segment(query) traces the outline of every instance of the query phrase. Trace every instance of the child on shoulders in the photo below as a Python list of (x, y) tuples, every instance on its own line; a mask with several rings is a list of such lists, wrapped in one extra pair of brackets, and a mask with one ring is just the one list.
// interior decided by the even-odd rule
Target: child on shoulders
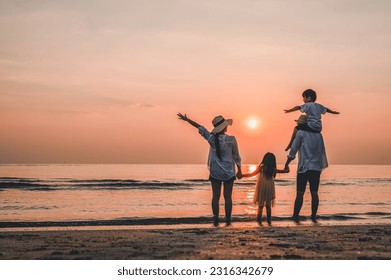
[(320, 133), (322, 129), (321, 115), (326, 113), (339, 114), (341, 113), (337, 112), (330, 109), (316, 102), (315, 103), (317, 96), (315, 91), (311, 89), (306, 89), (302, 94), (304, 105), (296, 106), (288, 110), (283, 110), (288, 113), (300, 110), (302, 112), (306, 114), (306, 121), (307, 122), (303, 123), (304, 117), (300, 116), (302, 119), (295, 120), (300, 124), (295, 127), (290, 142), (285, 150), (285, 151), (289, 150), (296, 135), (297, 130), (303, 130), (316, 133)]

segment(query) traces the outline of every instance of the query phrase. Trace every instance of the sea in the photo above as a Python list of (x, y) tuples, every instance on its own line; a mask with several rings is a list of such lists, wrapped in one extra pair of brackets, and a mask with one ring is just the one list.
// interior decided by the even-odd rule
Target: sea
[[(0, 164), (0, 228), (82, 226), (114, 226), (208, 224), (211, 220), (211, 187), (208, 178), (209, 173), (205, 164)], [(333, 165), (322, 172), (319, 191), (320, 203), (318, 213), (320, 222), (331, 224), (384, 224), (391, 223), (391, 165)], [(291, 164), (291, 172), (287, 174), (278, 174), (276, 178), (276, 205), (272, 210), (273, 222), (290, 223), (296, 191), (295, 183), (296, 167)], [(256, 177), (235, 180), (233, 195), (233, 222), (254, 222), (257, 206), (253, 204), (253, 200)], [(300, 214), (304, 221), (309, 220), (311, 205), (311, 196), (307, 186), (303, 207)], [(252, 171), (257, 167), (254, 163), (243, 166), (243, 172)], [(220, 200), (220, 214), (224, 218), (224, 200), (223, 195)]]

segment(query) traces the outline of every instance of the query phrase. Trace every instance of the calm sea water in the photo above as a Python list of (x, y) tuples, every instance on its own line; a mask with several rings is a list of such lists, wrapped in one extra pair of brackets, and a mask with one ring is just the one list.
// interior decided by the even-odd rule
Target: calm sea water
[[(140, 221), (158, 223), (169, 223), (178, 217), (180, 222), (208, 221), (211, 215), (211, 188), (208, 179), (208, 172), (205, 164), (189, 165), (97, 165), (0, 165), (0, 226), (5, 227), (25, 222), (44, 222), (62, 222), (67, 223), (84, 221), (96, 224), (112, 223), (117, 224), (128, 224), (134, 221)], [(335, 165), (325, 170), (321, 176), (319, 214), (322, 219), (330, 221), (363, 221), (371, 223), (391, 223), (391, 166)], [(291, 166), (291, 173), (278, 175), (276, 181), (277, 204), (273, 211), (274, 220), (287, 220), (292, 214), (293, 204), (295, 196), (295, 178), (296, 166)], [(233, 219), (246, 221), (254, 218), (257, 209), (252, 203), (256, 178), (236, 180), (233, 197), (234, 202)], [(307, 189), (301, 215), (310, 216), (310, 194)], [(252, 170), (256, 165), (246, 165), (243, 170)], [(221, 198), (221, 213), (224, 214), (223, 198)]]

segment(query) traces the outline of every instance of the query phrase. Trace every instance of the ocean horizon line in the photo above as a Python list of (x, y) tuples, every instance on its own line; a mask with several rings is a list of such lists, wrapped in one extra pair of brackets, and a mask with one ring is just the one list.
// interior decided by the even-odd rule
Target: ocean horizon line
[[(53, 163), (1, 163), (0, 161), (0, 166), (3, 165), (27, 166), (35, 166), (58, 165), (73, 165), (77, 166), (78, 165), (203, 165), (207, 165), (205, 162), (201, 163), (100, 163), (96, 162), (90, 163), (59, 163), (61, 162)], [(329, 164), (329, 168), (331, 166), (390, 166), (391, 164), (391, 163), (332, 163), (334, 164)], [(243, 165), (259, 165), (259, 161), (254, 163), (243, 163)], [(286, 163), (284, 162), (277, 162), (277, 165), (283, 165)], [(298, 164), (292, 163), (291, 166), (295, 166)]]

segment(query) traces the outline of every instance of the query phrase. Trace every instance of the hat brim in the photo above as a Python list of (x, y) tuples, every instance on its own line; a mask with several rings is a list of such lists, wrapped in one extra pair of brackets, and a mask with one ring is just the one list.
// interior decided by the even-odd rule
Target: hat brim
[(304, 114), (302, 114), (302, 116), (301, 114), (297, 120), (293, 120), (296, 122), (300, 124), (306, 124), (307, 122), (307, 116)]
[(214, 134), (217, 133), (218, 133), (224, 130), (228, 125), (232, 125), (233, 121), (232, 119), (226, 119), (225, 121), (216, 127), (214, 127), (214, 129), (210, 132)]

